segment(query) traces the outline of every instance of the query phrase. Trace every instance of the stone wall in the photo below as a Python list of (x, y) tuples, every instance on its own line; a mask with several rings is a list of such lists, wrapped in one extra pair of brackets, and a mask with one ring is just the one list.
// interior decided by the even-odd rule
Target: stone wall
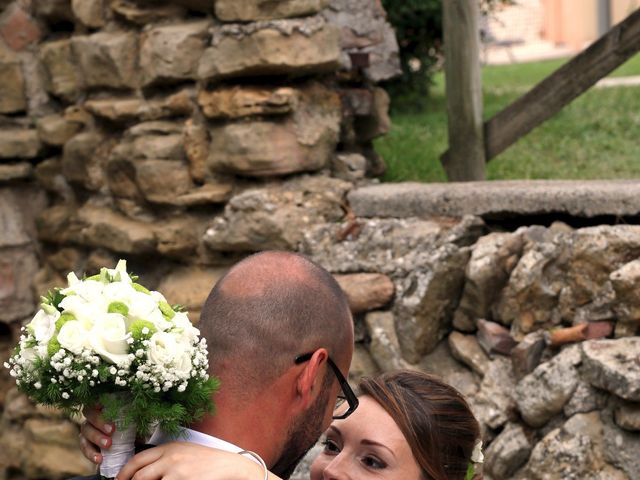
[[(195, 322), (203, 299), (226, 265), (254, 249), (253, 242), (264, 242), (264, 247), (293, 248), (300, 233), (288, 229), (303, 228), (317, 220), (338, 221), (344, 214), (343, 197), (351, 182), (382, 173), (384, 167), (372, 147), (372, 140), (389, 129), (388, 96), (377, 84), (400, 73), (396, 40), (379, 0), (17, 0), (0, 2), (0, 356), (6, 361), (21, 324), (33, 315), (39, 294), (62, 282), (66, 271), (89, 271), (125, 256), (146, 282), (160, 288), (190, 308)], [(92, 471), (77, 450), (77, 425), (48, 410), (34, 407), (13, 389), (5, 368), (0, 369), (0, 478), (63, 478)], [(227, 210), (255, 216), (245, 224), (251, 241), (215, 233)], [(272, 216), (260, 210), (268, 201), (289, 206)], [(276, 231), (284, 221), (287, 232)]]

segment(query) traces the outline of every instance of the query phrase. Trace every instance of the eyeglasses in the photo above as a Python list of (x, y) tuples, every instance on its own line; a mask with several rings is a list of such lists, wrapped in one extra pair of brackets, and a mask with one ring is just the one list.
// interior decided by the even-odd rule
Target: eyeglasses
[[(334, 411), (333, 419), (345, 419), (358, 408), (359, 403), (358, 399), (345, 378), (337, 366), (329, 356), (327, 360), (330, 367), (337, 378), (342, 391), (342, 395), (338, 395)], [(295, 358), (295, 364), (300, 364), (310, 360), (314, 352), (310, 352), (305, 354), (300, 355)], [(347, 410), (339, 414), (334, 413), (346, 402), (348, 406)]]

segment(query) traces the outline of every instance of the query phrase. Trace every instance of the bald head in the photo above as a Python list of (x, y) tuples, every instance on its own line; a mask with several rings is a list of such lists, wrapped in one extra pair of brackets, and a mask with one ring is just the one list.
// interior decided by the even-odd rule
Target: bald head
[(292, 365), (296, 356), (324, 346), (334, 358), (342, 358), (353, 346), (353, 325), (346, 297), (335, 280), (326, 270), (302, 256), (287, 252), (264, 252), (249, 257), (235, 265), (215, 286), (204, 305), (199, 326), (209, 345), (211, 370), (218, 373), (223, 363), (226, 369), (233, 368), (230, 377), (258, 386), (274, 379)]

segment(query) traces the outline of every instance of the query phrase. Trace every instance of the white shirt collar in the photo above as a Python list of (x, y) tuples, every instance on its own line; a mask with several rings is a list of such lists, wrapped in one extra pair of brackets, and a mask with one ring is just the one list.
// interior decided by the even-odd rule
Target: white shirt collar
[(183, 441), (193, 443), (204, 446), (218, 449), (234, 453), (238, 453), (245, 450), (231, 443), (216, 437), (197, 431), (187, 428), (183, 428), (180, 433), (174, 436), (168, 435), (160, 429), (157, 429), (149, 441), (150, 444), (155, 445), (159, 445), (174, 441)]

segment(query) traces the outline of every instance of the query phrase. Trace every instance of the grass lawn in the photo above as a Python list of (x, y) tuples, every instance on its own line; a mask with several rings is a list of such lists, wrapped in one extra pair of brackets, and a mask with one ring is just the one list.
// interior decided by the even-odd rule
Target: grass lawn
[[(589, 179), (640, 178), (640, 86), (593, 89), (584, 94), (490, 162), (487, 167), (487, 179)], [(376, 141), (376, 148), (386, 161), (388, 169), (383, 181), (447, 181), (438, 157), (447, 149), (446, 106), (444, 92), (444, 76), (438, 73), (424, 113), (393, 113), (391, 133)], [(565, 59), (513, 65), (483, 67), (484, 115), (489, 118), (524, 93), (532, 86), (563, 64)], [(640, 53), (614, 72), (610, 76), (640, 75)]]

